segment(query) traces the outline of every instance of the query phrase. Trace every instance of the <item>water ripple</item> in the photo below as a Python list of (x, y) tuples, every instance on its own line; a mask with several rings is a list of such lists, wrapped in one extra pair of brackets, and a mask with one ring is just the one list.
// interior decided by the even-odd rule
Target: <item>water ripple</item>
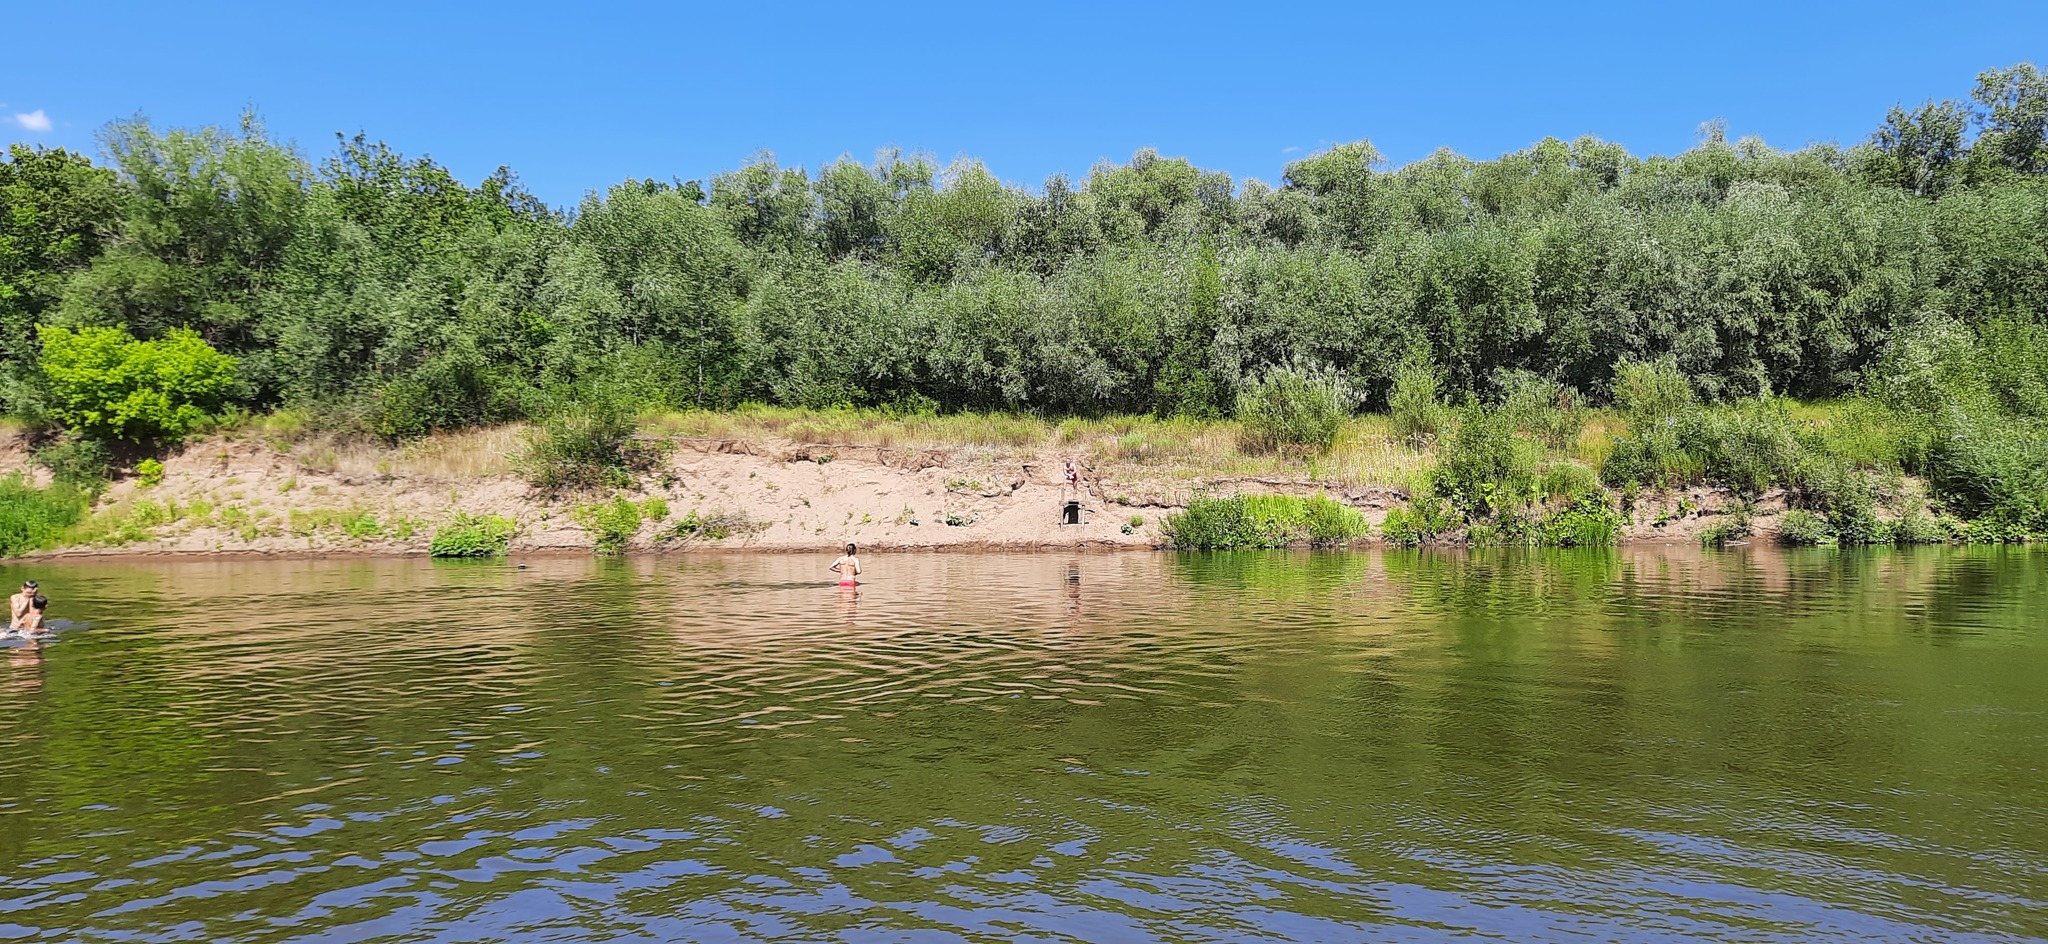
[(857, 597), (817, 583), (821, 558), (750, 556), (460, 567), (407, 561), (65, 565), (38, 570), (75, 617), (50, 645), (8, 648), (0, 682), (13, 710), (0, 714), (0, 941), (867, 941), (2030, 940), (2048, 933), (2048, 795), (2041, 678), (2048, 647), (2032, 613), (2048, 611), (2048, 557), (2030, 552), (1733, 553), (1636, 550), (1576, 552), (878, 557)]

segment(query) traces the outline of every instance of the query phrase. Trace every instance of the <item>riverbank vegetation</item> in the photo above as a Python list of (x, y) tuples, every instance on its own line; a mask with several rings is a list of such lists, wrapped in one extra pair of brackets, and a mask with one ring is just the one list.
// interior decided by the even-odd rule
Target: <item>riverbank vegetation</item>
[(197, 433), (265, 426), (281, 439), (403, 443), (517, 422), (536, 427), (510, 460), (540, 490), (569, 493), (621, 488), (646, 470), (645, 437), (754, 435), (910, 447), (961, 441), (1015, 447), (1052, 442), (1101, 462), (1169, 463), (1247, 477), (1285, 469), (1330, 485), (1389, 483), (1414, 497), (1388, 532), (1404, 541), (1597, 543), (1642, 492), (1702, 485), (1754, 496), (1783, 489), (1825, 541), (2024, 540), (2048, 533), (2048, 75), (2027, 63), (1980, 74), (1966, 98), (1893, 108), (1863, 141), (1784, 150), (1707, 125), (1691, 151), (1645, 158), (1593, 137), (1550, 139), (1488, 161), (1443, 152), (1394, 168), (1363, 140), (1288, 163), (1277, 186), (1147, 152), (1029, 189), (1003, 182), (979, 162), (899, 153), (797, 169), (764, 154), (709, 181), (623, 180), (566, 209), (542, 205), (506, 169), (467, 185), (440, 166), (357, 135), (317, 158), (271, 138), (252, 114), (232, 128), (163, 129), (136, 118), (106, 128), (103, 159), (16, 145), (0, 165), (0, 409), (35, 431), (39, 459), (76, 495)]

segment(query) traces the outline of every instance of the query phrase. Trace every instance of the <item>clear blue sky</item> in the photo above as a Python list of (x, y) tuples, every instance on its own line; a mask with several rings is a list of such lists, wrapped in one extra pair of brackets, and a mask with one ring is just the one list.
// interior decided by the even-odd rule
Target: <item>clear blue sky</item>
[(811, 167), (846, 152), (866, 161), (882, 146), (982, 158), (999, 177), (1035, 188), (1052, 172), (1081, 176), (1098, 159), (1122, 160), (1146, 145), (1234, 175), (1278, 182), (1285, 162), (1329, 144), (1367, 137), (1398, 164), (1445, 146), (1482, 159), (1552, 136), (1601, 135), (1643, 155), (1689, 148), (1702, 121), (1725, 117), (1732, 136), (1760, 135), (1777, 146), (1863, 139), (1893, 103), (1966, 96), (1978, 71), (2028, 59), (2048, 67), (2048, 2), (1801, 3), (1571, 3), (1235, 4), (741, 3), (704, 7), (651, 3), (413, 3), (21, 3), (8, 11), (0, 53), (0, 137), (97, 151), (93, 134), (108, 120), (141, 112), (160, 125), (228, 124), (253, 103), (274, 131), (317, 158), (330, 151), (334, 131), (365, 132), (411, 154), (428, 153), (470, 182), (507, 163), (543, 198), (560, 206), (625, 177), (703, 178), (738, 165), (759, 149)]

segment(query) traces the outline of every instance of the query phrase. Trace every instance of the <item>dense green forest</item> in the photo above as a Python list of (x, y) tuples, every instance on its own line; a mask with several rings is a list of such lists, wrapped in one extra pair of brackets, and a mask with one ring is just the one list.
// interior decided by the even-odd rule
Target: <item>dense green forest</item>
[(1970, 436), (1997, 436), (1997, 453), (1953, 476), (2041, 476), (2048, 364), (2048, 75), (2027, 64), (1982, 73), (1967, 98), (1893, 108), (1865, 141), (1784, 151), (1707, 125), (1697, 146), (1676, 156), (1639, 157), (1599, 138), (1549, 139), (1485, 162), (1446, 151), (1394, 168), (1363, 140), (1288, 163), (1277, 187), (1148, 152), (1031, 189), (1003, 182), (981, 164), (893, 153), (805, 170), (762, 156), (710, 181), (625, 180), (562, 210), (535, 200), (506, 169), (470, 187), (436, 164), (355, 136), (318, 161), (270, 138), (252, 116), (235, 129), (161, 130), (138, 118), (106, 128), (103, 165), (66, 151), (13, 147), (0, 175), (0, 410), (89, 435), (134, 440), (175, 435), (206, 413), (300, 407), (332, 425), (391, 438), (547, 414), (592, 398), (674, 407), (770, 403), (898, 410), (1231, 416), (1244, 393), (1281, 366), (1336, 380), (1353, 408), (1386, 409), (1403, 372), (1425, 371), (1447, 401), (1497, 402), (1534, 382), (1600, 403), (1617, 400), (1616, 376), (1631, 365), (1663, 364), (1709, 405), (1773, 397), (1872, 396), (1924, 420), (1904, 452), (1937, 479), (1942, 454)]

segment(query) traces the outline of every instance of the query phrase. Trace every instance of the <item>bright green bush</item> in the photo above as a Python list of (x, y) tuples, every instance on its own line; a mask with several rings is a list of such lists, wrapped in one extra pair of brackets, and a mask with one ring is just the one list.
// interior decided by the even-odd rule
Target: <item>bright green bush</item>
[(1628, 519), (1603, 498), (1595, 496), (1583, 496), (1545, 517), (1536, 531), (1534, 543), (1548, 546), (1571, 547), (1610, 546), (1617, 544)]
[(63, 484), (44, 489), (32, 488), (19, 474), (0, 477), (0, 558), (11, 557), (54, 545), (63, 533), (82, 517), (89, 502), (88, 494)]
[(1438, 466), (1431, 475), (1429, 489), (1467, 519), (1487, 519), (1505, 511), (1522, 509), (1536, 501), (1538, 488), (1536, 469), (1540, 447), (1517, 436), (1511, 417), (1474, 406), (1464, 411), (1457, 429), (1441, 453)]
[(342, 531), (350, 538), (359, 541), (382, 537), (386, 533), (386, 529), (375, 516), (365, 510), (346, 518), (341, 524)]
[(595, 552), (600, 556), (615, 556), (623, 553), (642, 525), (642, 508), (624, 496), (616, 496), (608, 501), (585, 504), (578, 507), (573, 514), (575, 521), (592, 535)]
[(1545, 468), (1538, 483), (1538, 493), (1548, 499), (1567, 502), (1586, 497), (1603, 497), (1607, 494), (1601, 486), (1598, 474), (1587, 466), (1574, 462), (1553, 462)]
[(1195, 497), (1184, 511), (1168, 514), (1159, 526), (1169, 545), (1179, 549), (1223, 549), (1274, 548), (1300, 544), (1321, 547), (1338, 546), (1358, 539), (1370, 531), (1361, 513), (1321, 494), (1307, 499), (1276, 495), (1234, 495), (1225, 497)]
[(165, 474), (165, 469), (161, 461), (153, 458), (145, 458), (136, 464), (137, 484), (144, 488), (151, 488), (161, 483)]
[(1424, 493), (1416, 496), (1407, 506), (1391, 509), (1380, 527), (1384, 538), (1390, 545), (1411, 546), (1436, 542), (1461, 527), (1461, 520), (1448, 504), (1433, 495)]
[(1780, 521), (1777, 538), (1779, 543), (1790, 546), (1808, 546), (1831, 545), (1836, 543), (1836, 532), (1821, 515), (1806, 510), (1794, 509), (1784, 513)]
[(1236, 415), (1242, 425), (1242, 447), (1251, 453), (1295, 449), (1321, 452), (1333, 445), (1337, 435), (1357, 400), (1347, 380), (1331, 367), (1303, 362), (1294, 362), (1269, 369), (1237, 396)]
[(1801, 452), (1794, 428), (1781, 402), (1762, 400), (1749, 400), (1726, 406), (1689, 410), (1683, 419), (1680, 434), (1684, 449), (1696, 457), (1704, 481), (1730, 488), (1751, 498), (1774, 486), (1789, 485), (1795, 477)]
[(498, 515), (458, 513), (449, 523), (436, 530), (430, 542), (429, 555), (436, 558), (483, 558), (504, 556), (509, 550), (510, 539), (516, 533), (517, 525), (513, 520)]
[(219, 353), (191, 330), (175, 330), (156, 340), (138, 341), (122, 328), (86, 327), (73, 330), (45, 325), (38, 328), (42, 346), (40, 368), (49, 392), (44, 413), (68, 428), (92, 437), (140, 442), (178, 439), (222, 405), (234, 383), (236, 359)]
[(1356, 509), (1323, 495), (1316, 495), (1300, 501), (1299, 510), (1295, 512), (1310, 545), (1316, 547), (1329, 547), (1347, 544), (1369, 533), (1370, 529), (1362, 514)]

